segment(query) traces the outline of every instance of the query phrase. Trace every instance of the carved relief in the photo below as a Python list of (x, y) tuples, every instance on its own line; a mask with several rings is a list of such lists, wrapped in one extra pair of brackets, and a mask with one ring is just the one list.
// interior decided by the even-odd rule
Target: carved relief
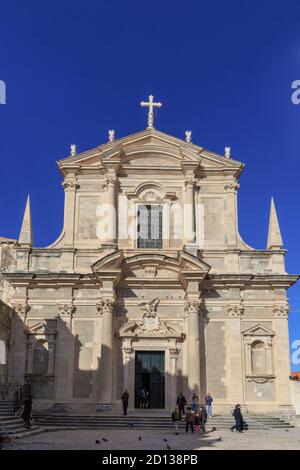
[(228, 305), (227, 309), (228, 315), (231, 318), (240, 318), (244, 313), (244, 307), (242, 303), (238, 303), (240, 304), (232, 304)]
[(59, 316), (71, 316), (75, 313), (76, 307), (71, 303), (69, 304), (60, 304), (58, 308), (59, 312)]
[(185, 302), (184, 309), (185, 313), (189, 314), (193, 313), (197, 313), (199, 314), (201, 310), (201, 307), (202, 303), (200, 299), (190, 299)]
[(23, 317), (26, 317), (26, 315), (30, 309), (30, 308), (26, 302), (24, 303), (14, 303), (13, 302), (12, 307), (17, 314)]
[(277, 318), (288, 318), (288, 314), (290, 309), (290, 307), (288, 303), (284, 303), (286, 304), (274, 304), (273, 309), (274, 317)]
[(172, 348), (169, 349), (169, 354), (171, 359), (178, 359), (180, 352), (180, 348), (176, 347)]
[(112, 314), (114, 311), (115, 306), (115, 302), (114, 299), (108, 298), (102, 298), (97, 301), (96, 306), (97, 311), (98, 315), (102, 316), (104, 312), (107, 312)]
[(157, 194), (154, 190), (149, 190), (142, 193), (141, 194), (139, 198), (139, 200), (144, 201), (149, 201), (160, 202), (163, 200), (161, 196), (162, 195)]
[(74, 191), (80, 187), (80, 185), (75, 181), (70, 180), (66, 180), (62, 182), (62, 185), (65, 190), (65, 191), (70, 190), (74, 190)]
[(155, 278), (157, 273), (157, 267), (155, 266), (145, 266), (144, 271), (146, 279), (147, 278)]
[(240, 186), (237, 182), (234, 182), (230, 183), (226, 183), (224, 187), (225, 191), (228, 192), (233, 191), (237, 191), (240, 187)]
[(138, 305), (143, 307), (141, 309), (146, 312), (144, 316), (148, 317), (149, 318), (154, 318), (156, 315), (157, 307), (160, 301), (161, 300), (157, 298), (159, 297), (157, 297), (150, 301), (147, 301), (139, 302)]

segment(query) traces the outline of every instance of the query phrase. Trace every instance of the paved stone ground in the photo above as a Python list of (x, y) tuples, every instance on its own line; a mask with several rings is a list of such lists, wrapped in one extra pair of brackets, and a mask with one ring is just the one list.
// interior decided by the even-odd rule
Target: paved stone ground
[[(173, 450), (191, 450), (246, 449), (274, 450), (279, 449), (300, 449), (300, 428), (285, 430), (247, 431), (242, 434), (225, 430), (211, 432), (204, 438), (198, 434), (194, 434), (181, 432), (177, 437), (172, 431), (128, 430), (69, 430), (45, 433), (18, 440), (14, 443), (4, 443), (4, 449), (15, 449), (17, 444), (19, 449), (30, 450), (57, 450), (61, 449), (68, 450), (96, 449), (109, 450), (123, 449), (134, 450), (140, 449), (147, 450), (167, 450), (167, 445)], [(96, 440), (100, 440), (100, 444), (96, 444)], [(102, 440), (107, 438), (107, 442)]]

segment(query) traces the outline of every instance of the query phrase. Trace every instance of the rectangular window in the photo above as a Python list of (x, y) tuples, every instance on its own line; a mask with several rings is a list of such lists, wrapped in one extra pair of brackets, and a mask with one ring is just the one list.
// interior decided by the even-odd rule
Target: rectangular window
[(162, 231), (162, 224), (163, 216), (162, 218), (163, 209), (163, 205), (140, 205), (138, 208), (137, 240), (138, 242), (137, 244), (138, 248), (154, 248), (159, 249), (163, 248)]

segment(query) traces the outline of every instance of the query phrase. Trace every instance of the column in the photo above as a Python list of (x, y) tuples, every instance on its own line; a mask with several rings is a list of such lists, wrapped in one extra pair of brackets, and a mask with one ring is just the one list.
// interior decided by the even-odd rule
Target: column
[(24, 376), (26, 373), (26, 367), (27, 347), (25, 330), (29, 308), (26, 299), (20, 300), (15, 299), (14, 303), (11, 305), (14, 310), (12, 326), (12, 338), (11, 343), (12, 347), (11, 351), (9, 373), (10, 381), (15, 385), (24, 385)]
[(66, 245), (73, 246), (74, 242), (74, 229), (75, 213), (75, 209), (76, 191), (79, 186), (74, 176), (73, 178), (68, 178), (61, 184), (64, 188), (65, 192), (64, 217), (64, 244)]
[(122, 392), (127, 390), (129, 394), (129, 407), (130, 409), (134, 408), (134, 396), (135, 392), (134, 387), (134, 381), (131, 376), (131, 367), (133, 363), (134, 359), (134, 351), (131, 345), (131, 341), (122, 340), (124, 341), (122, 349), (123, 365), (123, 388)]
[(241, 317), (244, 311), (244, 308), (241, 302), (237, 303), (231, 304), (227, 307), (228, 316), (227, 325), (227, 333), (226, 338), (228, 347), (227, 350), (227, 367), (228, 387), (229, 393), (228, 400), (233, 404), (244, 402), (244, 397), (243, 386), (245, 378), (243, 372), (242, 340), (241, 323)]
[(101, 298), (97, 304), (97, 310), (102, 316), (102, 341), (101, 348), (100, 371), (101, 378), (100, 393), (99, 399), (101, 403), (106, 403), (108, 404), (112, 402), (113, 373), (113, 363), (114, 341), (114, 299), (110, 298)]
[(185, 306), (185, 311), (187, 315), (188, 319), (188, 379), (188, 389), (189, 395), (188, 400), (190, 400), (194, 391), (200, 396), (201, 389), (200, 386), (200, 328), (199, 321), (200, 299), (191, 299), (186, 301)]
[(175, 346), (169, 349), (169, 362), (170, 360), (169, 369), (170, 378), (169, 387), (169, 403), (170, 411), (171, 411), (175, 408), (178, 393), (177, 386), (177, 363), (180, 352), (179, 348)]
[(107, 219), (108, 227), (108, 237), (107, 241), (114, 243), (116, 242), (116, 224), (117, 226), (116, 219), (116, 176), (108, 176), (107, 179), (107, 196), (106, 200), (107, 204), (107, 209), (108, 221)]
[(56, 380), (55, 401), (60, 402), (70, 402), (73, 397), (73, 378), (74, 356), (74, 338), (72, 332), (72, 320), (75, 309), (72, 303), (68, 303), (59, 305), (59, 317), (57, 321), (58, 338), (57, 345), (57, 355), (58, 359), (56, 367)]
[(252, 359), (251, 355), (252, 351), (251, 346), (252, 342), (251, 337), (247, 336), (249, 337), (245, 337), (244, 341), (245, 345), (245, 372), (247, 376), (252, 374)]
[(276, 365), (275, 369), (276, 381), (276, 387), (277, 391), (276, 396), (278, 404), (282, 406), (291, 406), (291, 390), (289, 378), (290, 372), (290, 356), (289, 343), (288, 320), (288, 315), (289, 307), (287, 303), (279, 305), (274, 305), (273, 311), (274, 313), (274, 322), (276, 337)]
[(235, 247), (237, 242), (236, 238), (237, 230), (237, 206), (236, 202), (237, 196), (237, 191), (240, 185), (235, 181), (228, 181), (224, 187), (226, 195), (225, 199), (226, 203), (225, 211), (226, 219), (224, 225), (224, 233), (227, 246)]
[(195, 221), (194, 198), (194, 191), (195, 179), (191, 177), (191, 178), (186, 179), (185, 184), (184, 210), (184, 222), (183, 233), (184, 239), (186, 244), (190, 244), (195, 242)]

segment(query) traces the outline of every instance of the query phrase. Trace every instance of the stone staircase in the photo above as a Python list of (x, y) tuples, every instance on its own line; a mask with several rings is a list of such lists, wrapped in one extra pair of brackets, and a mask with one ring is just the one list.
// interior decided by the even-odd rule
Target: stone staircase
[(20, 438), (29, 436), (41, 432), (37, 424), (33, 424), (30, 429), (25, 427), (23, 419), (15, 415), (14, 410), (14, 406), (12, 401), (0, 400), (0, 434), (5, 437)]
[[(113, 428), (122, 429), (130, 428), (137, 429), (173, 429), (173, 425), (169, 416), (148, 415), (134, 414), (125, 417), (120, 415), (116, 416), (108, 415), (71, 415), (51, 414), (47, 412), (35, 412), (34, 417), (40, 426), (47, 426), (47, 428), (61, 426), (70, 428), (93, 429)], [(246, 415), (245, 418), (249, 430), (262, 429), (284, 429), (293, 427), (294, 426), (277, 417), (265, 415)], [(207, 426), (208, 431), (214, 427), (218, 429), (229, 429), (234, 423), (232, 416), (219, 415), (208, 419)], [(183, 429), (185, 425), (184, 420), (179, 423), (179, 427)]]

